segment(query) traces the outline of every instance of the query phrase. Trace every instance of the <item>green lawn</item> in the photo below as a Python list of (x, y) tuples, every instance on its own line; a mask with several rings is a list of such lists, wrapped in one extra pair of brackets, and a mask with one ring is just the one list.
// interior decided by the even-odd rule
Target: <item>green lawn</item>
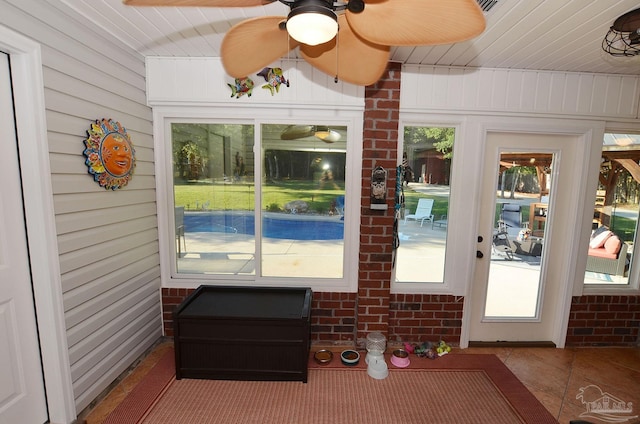
[[(175, 205), (184, 206), (188, 210), (204, 209), (217, 210), (254, 210), (254, 187), (252, 183), (233, 183), (229, 184), (219, 183), (196, 182), (175, 185)], [(344, 184), (338, 181), (338, 187), (320, 188), (318, 182), (286, 180), (268, 184), (263, 188), (263, 209), (270, 211), (282, 211), (285, 204), (293, 200), (302, 200), (308, 203), (310, 213), (327, 214), (336, 198), (344, 193)], [(419, 198), (434, 198), (433, 214), (437, 219), (448, 214), (449, 197), (427, 195), (405, 188), (405, 213), (409, 214), (415, 211)], [(614, 216), (611, 226), (612, 230), (619, 235), (623, 241), (632, 242), (635, 229), (636, 221), (624, 217)], [(523, 222), (528, 222), (529, 208), (523, 208), (522, 213)], [(499, 216), (500, 205), (496, 204), (496, 222)]]
[[(208, 203), (207, 209), (216, 210), (254, 210), (254, 184), (242, 183), (233, 183), (229, 184), (198, 182), (175, 185), (175, 205), (184, 206), (188, 210), (202, 209), (204, 204)], [(283, 210), (285, 204), (293, 200), (302, 200), (307, 202), (311, 211), (322, 214), (326, 214), (337, 197), (344, 194), (343, 183), (338, 182), (338, 187), (319, 188), (318, 183), (310, 181), (294, 181), (288, 180), (266, 185), (263, 189), (263, 209), (271, 211)], [(438, 218), (448, 212), (448, 197), (432, 196), (426, 196), (422, 193), (415, 192), (409, 189), (405, 189), (405, 209), (408, 214), (414, 212), (420, 197), (434, 198), (433, 214)]]
[[(175, 206), (184, 206), (188, 210), (204, 209), (215, 210), (254, 210), (255, 192), (253, 183), (218, 183), (196, 182), (177, 185), (174, 186)], [(308, 203), (310, 212), (322, 214), (328, 213), (332, 204), (337, 197), (344, 194), (344, 185), (338, 181), (336, 186), (325, 188), (320, 188), (318, 182), (308, 181), (293, 181), (289, 180), (268, 184), (263, 187), (263, 197), (262, 201), (263, 209), (271, 211), (279, 211), (284, 209), (284, 205), (293, 200), (302, 200)]]

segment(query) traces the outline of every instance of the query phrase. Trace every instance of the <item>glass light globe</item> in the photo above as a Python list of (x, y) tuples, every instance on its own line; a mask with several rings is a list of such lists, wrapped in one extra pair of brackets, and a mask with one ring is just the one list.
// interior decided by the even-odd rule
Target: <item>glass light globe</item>
[(301, 43), (314, 46), (325, 43), (331, 40), (336, 36), (338, 29), (337, 19), (334, 13), (328, 9), (322, 9), (318, 11), (310, 11), (300, 10), (304, 7), (301, 7), (292, 11), (289, 16), (286, 25), (287, 30), (290, 36)]

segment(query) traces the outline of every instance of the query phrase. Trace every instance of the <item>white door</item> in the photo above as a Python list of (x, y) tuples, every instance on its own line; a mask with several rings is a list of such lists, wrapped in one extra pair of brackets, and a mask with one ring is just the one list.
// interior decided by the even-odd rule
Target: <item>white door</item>
[[(576, 202), (574, 179), (579, 167), (578, 160), (579, 138), (572, 135), (542, 134), (487, 133), (481, 191), (479, 229), (482, 240), (477, 246), (483, 257), (477, 259), (475, 275), (470, 298), (469, 344), (476, 342), (556, 342), (562, 331), (561, 303), (569, 281), (564, 266), (570, 246), (564, 230), (573, 227), (576, 219), (567, 212), (574, 209), (571, 202)], [(548, 175), (550, 193), (543, 198), (518, 192), (518, 179), (507, 179), (506, 188), (499, 176), (502, 170), (512, 168), (513, 174), (517, 174), (515, 157), (524, 162), (524, 156), (528, 157), (527, 167), (547, 160), (547, 165), (538, 167)], [(494, 238), (499, 232), (500, 210), (513, 211), (509, 218), (506, 238)], [(518, 232), (532, 221), (534, 225), (533, 235)], [(517, 210), (524, 214), (520, 226), (512, 223), (511, 218), (517, 220)], [(528, 214), (534, 209), (533, 220)], [(512, 199), (512, 189), (517, 193)]]
[(43, 423), (48, 420), (43, 378), (30, 273), (29, 260), (22, 203), (22, 195), (10, 78), (9, 57), (0, 51), (0, 144), (2, 153), (0, 157), (0, 238), (0, 424), (12, 424), (21, 423), (28, 424)]

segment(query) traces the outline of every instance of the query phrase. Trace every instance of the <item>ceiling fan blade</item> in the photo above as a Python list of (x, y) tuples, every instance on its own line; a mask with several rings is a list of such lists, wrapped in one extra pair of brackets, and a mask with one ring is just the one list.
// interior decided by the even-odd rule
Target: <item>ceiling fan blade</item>
[(283, 140), (292, 140), (307, 137), (314, 135), (315, 131), (314, 126), (308, 125), (290, 125), (281, 133), (280, 138)]
[(260, 6), (271, 3), (277, 0), (123, 0), (123, 4), (130, 6), (151, 6), (160, 7), (164, 6), (179, 7), (185, 6), (206, 7), (247, 7)]
[(338, 17), (339, 29), (338, 36), (329, 42), (315, 46), (301, 44), (300, 49), (301, 55), (312, 65), (328, 75), (335, 76), (340, 80), (358, 85), (370, 85), (377, 82), (386, 69), (389, 58), (390, 46), (374, 44), (359, 37), (352, 31), (343, 14)]
[(373, 43), (394, 46), (405, 46), (447, 44), (459, 42), (475, 37), (484, 31), (486, 23), (483, 13), (476, 0), (404, 0), (400, 1), (386, 0), (367, 0), (364, 11), (360, 13), (346, 12), (348, 23), (358, 35)]
[(283, 16), (267, 16), (249, 19), (239, 23), (230, 29), (222, 41), (221, 54), (223, 65), (227, 73), (234, 78), (242, 78), (261, 70), (266, 66), (283, 56), (290, 50), (298, 46), (298, 42), (288, 36), (287, 31), (279, 28), (279, 23), (287, 19)]

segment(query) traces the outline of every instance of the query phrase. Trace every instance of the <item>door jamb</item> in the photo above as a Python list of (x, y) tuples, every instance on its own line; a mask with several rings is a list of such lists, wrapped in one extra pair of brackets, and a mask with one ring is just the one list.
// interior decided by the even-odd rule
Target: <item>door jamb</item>
[(0, 49), (9, 54), (12, 73), (16, 127), (20, 157), (27, 236), (29, 248), (31, 271), (40, 344), (49, 419), (51, 423), (69, 423), (76, 419), (76, 412), (67, 346), (58, 251), (47, 133), (41, 53), (40, 45), (0, 24)]

